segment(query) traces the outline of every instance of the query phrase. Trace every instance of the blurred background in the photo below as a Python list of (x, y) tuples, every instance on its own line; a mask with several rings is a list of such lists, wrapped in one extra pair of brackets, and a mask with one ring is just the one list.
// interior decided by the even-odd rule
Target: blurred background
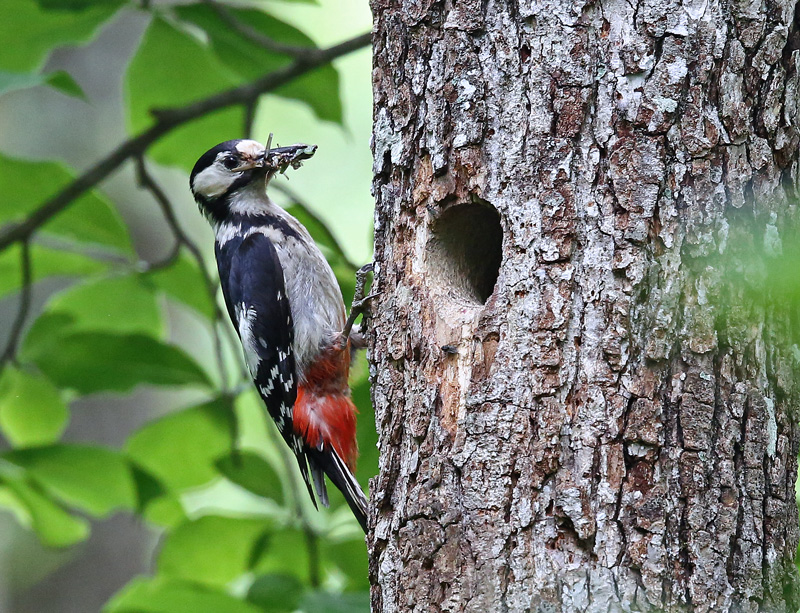
[[(175, 252), (175, 234), (151, 192), (141, 189), (131, 160), (80, 201), (34, 235), (30, 243), (32, 278), (24, 322), (18, 316), (25, 295), (20, 245), (10, 245), (0, 255), (0, 348), (16, 344), (14, 355), (4, 355), (0, 393), (0, 613), (171, 612), (368, 611), (366, 555), (361, 532), (339, 497), (318, 514), (297, 490), (296, 478), (258, 401), (242, 383), (241, 358), (224, 320), (219, 323), (223, 375), (216, 354), (213, 315), (200, 269), (185, 245)], [(22, 219), (68, 181), (147, 126), (149, 108), (179, 106), (265, 74), (291, 60), (280, 55), (261, 58), (203, 2), (118, 2), (79, 0), (0, 0), (0, 149), (0, 190), (4, 194), (0, 225)], [(319, 152), (301, 169), (276, 178), (272, 196), (310, 224), (340, 278), (348, 302), (354, 266), (370, 261), (372, 240), (370, 49), (365, 47), (334, 60), (335, 71), (313, 73), (298, 86), (260, 97), (252, 122), (252, 137), (264, 142), (272, 132), (275, 144), (316, 143)], [(143, 163), (168, 199), (179, 224), (214, 275), (212, 233), (190, 196), (187, 170), (204, 151), (223, 139), (244, 137), (242, 115), (223, 110), (148, 151)], [(221, 2), (243, 21), (276, 40), (327, 47), (371, 30), (368, 3), (357, 0), (280, 1), (254, 0), (248, 4)], [(358, 406), (361, 455), (358, 476), (364, 486), (377, 469), (376, 441), (363, 355), (354, 366), (353, 387)], [(139, 351), (137, 364), (120, 364)]]

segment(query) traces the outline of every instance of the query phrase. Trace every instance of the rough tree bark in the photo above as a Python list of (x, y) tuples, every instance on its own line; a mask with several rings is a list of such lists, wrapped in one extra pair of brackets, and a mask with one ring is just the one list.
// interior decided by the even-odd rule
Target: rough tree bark
[(799, 37), (794, 1), (782, 0), (374, 0), (374, 133), (377, 290), (371, 334), (373, 393), (380, 439), (380, 473), (372, 485), (371, 569), (374, 611), (797, 611), (797, 577), (792, 560), (799, 539), (794, 487), (798, 446), (797, 323), (778, 296), (774, 275), (797, 227)]

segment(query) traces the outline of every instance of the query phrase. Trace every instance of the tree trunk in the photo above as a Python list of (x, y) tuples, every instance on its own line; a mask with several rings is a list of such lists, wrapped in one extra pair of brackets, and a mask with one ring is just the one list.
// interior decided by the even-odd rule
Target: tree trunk
[(799, 540), (794, 487), (798, 454), (797, 307), (785, 299), (781, 275), (797, 233), (799, 38), (794, 2), (786, 0), (518, 0), (374, 0), (374, 133), (377, 289), (371, 332), (372, 389), (380, 440), (380, 473), (372, 485), (371, 569), (374, 611), (797, 611), (799, 602), (793, 557)]

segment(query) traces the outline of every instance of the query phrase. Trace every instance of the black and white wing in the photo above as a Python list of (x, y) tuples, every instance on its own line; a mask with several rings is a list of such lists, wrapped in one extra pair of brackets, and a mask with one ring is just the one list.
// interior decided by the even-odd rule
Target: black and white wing
[(235, 237), (216, 247), (217, 262), (224, 297), (230, 318), (240, 337), (247, 365), (255, 385), (280, 433), (296, 457), (310, 495), (316, 506), (308, 476), (308, 465), (302, 438), (293, 431), (293, 409), (297, 395), (297, 381), (293, 351), (293, 328), (290, 306), (285, 288), (283, 272), (275, 247), (266, 236), (257, 232), (245, 237)]

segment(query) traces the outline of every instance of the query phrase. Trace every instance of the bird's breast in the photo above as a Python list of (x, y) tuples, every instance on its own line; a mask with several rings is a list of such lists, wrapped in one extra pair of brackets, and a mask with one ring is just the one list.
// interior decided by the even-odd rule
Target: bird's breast
[(254, 228), (250, 231), (263, 233), (274, 245), (283, 271), (284, 283), (292, 314), (294, 333), (293, 347), (299, 383), (305, 382), (305, 374), (320, 354), (338, 338), (345, 323), (345, 311), (341, 291), (332, 269), (304, 227), (284, 213), (286, 217), (280, 220), (281, 225), (289, 224), (292, 230), (275, 225), (266, 225)]
[(244, 217), (228, 221), (216, 227), (217, 245), (222, 246), (235, 237), (243, 239), (252, 234), (257, 233), (264, 235), (275, 247), (283, 273), (285, 287), (291, 310), (294, 333), (293, 348), (299, 383), (304, 383), (305, 374), (320, 354), (339, 338), (346, 316), (341, 291), (332, 269), (306, 229), (293, 217), (269, 201), (267, 213), (259, 216), (259, 221)]
[(294, 324), (294, 338), (293, 345), (298, 375), (302, 383), (308, 369), (320, 353), (336, 340), (344, 325), (345, 313), (341, 292), (333, 273), (320, 251), (312, 244), (313, 250), (298, 258), (298, 249), (276, 249), (284, 271), (284, 279), (289, 300)]

